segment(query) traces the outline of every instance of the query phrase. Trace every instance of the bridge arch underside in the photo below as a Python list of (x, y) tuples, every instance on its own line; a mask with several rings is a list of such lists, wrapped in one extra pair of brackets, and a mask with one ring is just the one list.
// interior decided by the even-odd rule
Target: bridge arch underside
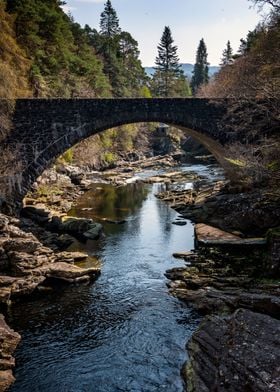
[(143, 121), (143, 119), (136, 121), (122, 121), (110, 122), (97, 126), (91, 123), (85, 123), (74, 126), (67, 127), (62, 131), (63, 126), (58, 123), (54, 123), (45, 141), (46, 143), (40, 151), (36, 150), (35, 146), (29, 146), (32, 150), (36, 152), (29, 162), (22, 174), (22, 182), (20, 188), (17, 193), (17, 202), (21, 202), (26, 194), (40, 175), (55, 162), (55, 160), (71, 147), (92, 136), (102, 132), (122, 125), (139, 123), (158, 122), (162, 122), (170, 126), (178, 128), (204, 146), (213, 155), (223, 168), (227, 171), (229, 164), (225, 157), (225, 149), (220, 143), (203, 133), (180, 124), (175, 121), (166, 122), (164, 116), (160, 119), (153, 119), (149, 121)]
[(225, 158), (226, 149), (222, 146), (228, 142), (228, 134), (224, 131), (222, 123), (226, 110), (226, 102), (213, 102), (207, 99), (157, 98), (148, 99), (126, 98), (124, 99), (27, 99), (17, 100), (13, 116), (13, 129), (1, 147), (1, 151), (5, 152), (5, 146), (15, 151), (14, 158), (22, 169), (15, 186), (8, 191), (5, 198), (18, 206), (22, 203), (23, 198), (43, 171), (52, 165), (57, 157), (61, 155), (67, 150), (82, 141), (97, 133), (126, 124), (158, 122), (170, 125), (182, 130), (203, 145), (212, 153), (223, 168), (228, 171), (230, 165)]

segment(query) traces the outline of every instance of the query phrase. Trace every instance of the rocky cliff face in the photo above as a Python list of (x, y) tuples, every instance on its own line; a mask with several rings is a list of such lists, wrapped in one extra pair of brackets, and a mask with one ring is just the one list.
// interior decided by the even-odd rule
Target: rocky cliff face
[(248, 310), (240, 309), (230, 316), (209, 316), (202, 323), (199, 329), (193, 336), (188, 345), (190, 360), (183, 371), (187, 384), (187, 392), (250, 392), (280, 392), (280, 356), (279, 345), (280, 321), (265, 315), (252, 312)]
[(9, 328), (4, 319), (4, 316), (0, 314), (0, 374), (0, 391), (6, 391), (10, 385), (14, 382), (14, 378), (12, 373), (12, 369), (15, 365), (15, 361), (12, 355), (16, 348), (20, 340), (20, 335)]

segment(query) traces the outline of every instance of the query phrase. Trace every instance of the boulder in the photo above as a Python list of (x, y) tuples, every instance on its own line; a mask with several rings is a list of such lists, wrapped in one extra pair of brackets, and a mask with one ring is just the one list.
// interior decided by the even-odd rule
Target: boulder
[(63, 280), (70, 283), (85, 281), (95, 278), (100, 274), (100, 268), (83, 268), (63, 262), (57, 262), (48, 266), (46, 276), (52, 278)]
[(215, 227), (204, 224), (195, 224), (195, 237), (198, 244), (213, 246), (221, 245), (242, 246), (262, 246), (266, 245), (266, 238), (249, 238), (245, 239), (238, 236), (234, 234), (221, 230)]
[(14, 383), (15, 379), (13, 375), (12, 370), (2, 370), (4, 371), (0, 371), (0, 391), (4, 392), (4, 391), (8, 390), (9, 387)]
[(14, 378), (12, 374), (12, 369), (15, 365), (15, 361), (12, 355), (21, 339), (20, 335), (11, 329), (6, 323), (3, 315), (0, 313), (0, 391), (6, 391), (9, 387), (14, 381)]
[(87, 239), (94, 240), (98, 239), (101, 233), (103, 228), (101, 224), (96, 223), (94, 224), (93, 224), (89, 230), (83, 233), (83, 236)]
[(178, 221), (180, 220), (176, 221), (173, 221), (172, 224), (174, 225), (183, 226), (187, 225), (187, 222), (185, 221), (180, 221), (182, 220)]
[(12, 272), (17, 276), (23, 276), (31, 274), (33, 274), (33, 270), (46, 264), (50, 261), (48, 256), (44, 254), (40, 255), (34, 255), (22, 252), (9, 252), (8, 255)]
[(67, 219), (63, 221), (60, 228), (62, 232), (68, 233), (72, 235), (77, 237), (81, 237), (85, 239), (96, 239), (100, 236), (102, 229), (102, 225), (93, 221), (92, 219), (78, 218), (67, 218)]
[(279, 392), (280, 378), (280, 321), (269, 316), (242, 309), (238, 309), (232, 316), (209, 316), (205, 318), (199, 328), (192, 337), (188, 345), (189, 359), (183, 370), (183, 375), (186, 382), (188, 392), (242, 392), (246, 391), (265, 392)]
[(34, 240), (31, 238), (15, 238), (13, 239), (9, 239), (3, 246), (6, 252), (14, 251), (17, 252), (24, 252), (32, 254), (42, 247), (42, 245), (38, 240)]

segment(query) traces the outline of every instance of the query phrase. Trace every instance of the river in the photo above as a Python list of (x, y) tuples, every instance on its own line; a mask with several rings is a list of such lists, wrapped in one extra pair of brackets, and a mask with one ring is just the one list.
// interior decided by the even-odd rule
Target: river
[[(22, 341), (16, 352), (15, 384), (11, 388), (11, 392), (150, 392), (157, 391), (180, 392), (185, 389), (179, 372), (187, 358), (185, 345), (198, 325), (200, 318), (191, 308), (168, 294), (164, 273), (167, 269), (184, 265), (172, 257), (173, 252), (190, 250), (194, 247), (193, 226), (189, 220), (185, 227), (171, 224), (179, 215), (165, 203), (157, 199), (154, 194), (163, 188), (160, 184), (131, 183), (125, 186), (115, 188), (110, 185), (97, 184), (79, 200), (75, 209), (71, 211), (72, 215), (126, 221), (122, 224), (104, 223), (104, 235), (99, 241), (88, 241), (86, 245), (76, 245), (76, 249), (85, 249), (93, 258), (86, 264), (91, 265), (101, 262), (103, 271), (97, 281), (89, 285), (61, 286), (46, 295), (14, 305), (10, 310), (8, 320), (9, 324), (22, 335)], [(210, 174), (212, 170), (200, 165), (182, 168)]]

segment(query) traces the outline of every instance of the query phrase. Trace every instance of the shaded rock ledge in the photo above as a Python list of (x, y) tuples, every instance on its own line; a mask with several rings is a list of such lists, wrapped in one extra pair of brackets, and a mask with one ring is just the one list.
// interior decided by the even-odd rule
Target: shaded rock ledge
[(229, 183), (222, 181), (217, 182), (213, 185), (197, 181), (194, 185), (194, 189), (180, 190), (169, 190), (158, 194), (157, 197), (167, 202), (186, 219), (190, 219), (196, 223), (203, 223), (211, 225), (230, 232), (234, 232), (238, 231), (248, 236), (263, 236), (269, 229), (280, 226), (280, 193), (279, 189), (258, 189), (244, 192), (236, 187), (232, 187)]
[[(60, 252), (56, 253), (50, 248), (45, 246), (31, 233), (23, 231), (20, 227), (20, 221), (15, 218), (0, 214), (0, 307), (5, 308), (13, 302), (21, 297), (32, 294), (36, 291), (43, 291), (54, 281), (59, 281), (67, 283), (75, 283), (88, 282), (98, 276), (100, 272), (100, 268), (81, 268), (75, 265), (74, 262), (86, 259), (88, 255), (75, 252)], [(14, 360), (12, 354), (20, 340), (20, 336), (9, 328), (4, 321), (4, 316), (0, 315), (0, 391), (5, 391), (14, 380), (12, 373), (12, 369), (14, 365)]]
[(12, 356), (21, 338), (20, 335), (11, 329), (9, 327), (6, 323), (3, 315), (0, 313), (0, 391), (2, 392), (6, 391), (9, 387), (15, 380), (13, 376), (12, 371), (15, 365), (15, 360)]
[[(268, 235), (267, 241), (259, 238), (248, 241), (236, 235), (228, 233), (204, 224), (198, 224), (196, 228), (196, 237), (199, 248), (195, 251), (189, 252), (175, 253), (174, 257), (185, 259), (186, 267), (175, 268), (166, 272), (166, 277), (172, 281), (168, 283), (171, 294), (188, 303), (201, 313), (212, 315), (205, 318), (199, 328), (188, 343), (189, 361), (184, 367), (182, 373), (186, 383), (188, 392), (226, 392), (242, 392), (246, 391), (263, 392), (269, 391), (279, 392), (280, 370), (280, 285), (279, 260), (272, 265), (271, 259), (266, 257), (264, 250), (270, 246)], [(272, 231), (271, 235), (275, 237), (279, 231)], [(273, 279), (269, 274), (273, 270)]]
[(227, 392), (243, 392), (247, 391), (262, 392), (280, 392), (280, 352), (279, 347), (280, 321), (266, 315), (256, 313), (249, 310), (240, 309), (230, 316), (209, 316), (204, 319), (199, 328), (194, 334), (188, 345), (190, 359), (183, 369), (183, 374), (187, 384), (187, 392), (208, 392), (212, 391)]

